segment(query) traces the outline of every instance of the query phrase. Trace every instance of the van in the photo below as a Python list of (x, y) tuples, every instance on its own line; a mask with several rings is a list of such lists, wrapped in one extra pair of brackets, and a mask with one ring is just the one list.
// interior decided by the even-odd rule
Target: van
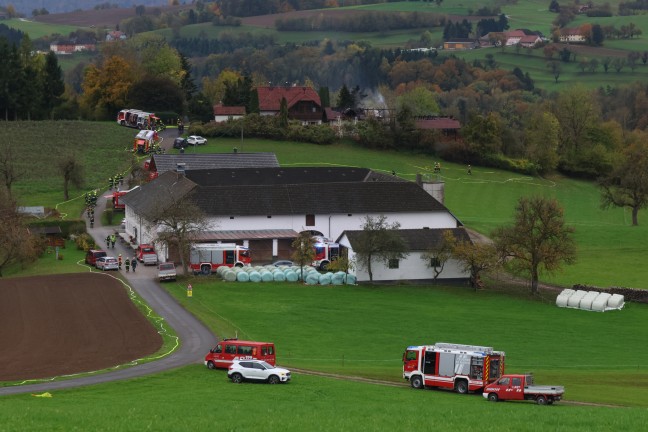
[(225, 369), (229, 368), (234, 360), (244, 360), (253, 359), (262, 360), (274, 366), (276, 362), (275, 348), (273, 343), (248, 341), (235, 339), (225, 339), (216, 345), (205, 357), (204, 364), (210, 369), (224, 368)]
[(92, 266), (96, 266), (96, 262), (97, 258), (103, 257), (107, 257), (107, 253), (105, 251), (101, 250), (90, 249), (87, 253), (85, 259), (85, 263)]

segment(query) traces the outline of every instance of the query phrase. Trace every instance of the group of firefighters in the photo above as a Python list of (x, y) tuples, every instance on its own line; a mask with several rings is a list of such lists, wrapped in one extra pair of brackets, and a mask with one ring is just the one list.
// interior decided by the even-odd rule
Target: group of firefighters
[(111, 190), (115, 187), (122, 185), (123, 181), (123, 176), (122, 174), (118, 174), (114, 176), (113, 176), (108, 179), (109, 189)]
[[(127, 256), (124, 262), (123, 260), (123, 263), (125, 267), (126, 272), (129, 272), (130, 267), (132, 266), (132, 269), (134, 273), (138, 264), (136, 257), (133, 257), (131, 261)], [(118, 254), (118, 265), (120, 271), (122, 268), (122, 254)]]

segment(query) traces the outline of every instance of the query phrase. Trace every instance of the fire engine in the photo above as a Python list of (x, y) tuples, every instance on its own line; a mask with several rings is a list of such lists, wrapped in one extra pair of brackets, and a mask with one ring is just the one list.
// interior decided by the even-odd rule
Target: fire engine
[(321, 270), (327, 270), (329, 263), (337, 259), (339, 256), (340, 247), (338, 243), (330, 242), (326, 238), (320, 237), (316, 237), (316, 242), (314, 245), (314, 259), (311, 265)]
[(505, 353), (501, 351), (494, 351), (491, 347), (445, 343), (438, 343), (434, 345), (408, 346), (403, 356), (403, 378), (410, 381), (412, 388), (435, 387), (453, 389), (458, 393), (465, 394), (471, 391), (482, 391), (484, 387), (497, 380), (504, 372)]
[(112, 201), (114, 210), (125, 210), (125, 204), (123, 204), (120, 200), (121, 197), (125, 195), (129, 192), (136, 188), (131, 188), (131, 189), (123, 191), (115, 191), (108, 195), (104, 195), (105, 198), (113, 200)]
[(146, 129), (154, 127), (159, 121), (159, 118), (153, 113), (146, 112), (136, 109), (122, 109), (117, 116), (117, 123), (124, 126), (141, 129)]
[(153, 146), (155, 144), (159, 141), (159, 137), (157, 132), (152, 130), (141, 130), (135, 137), (134, 141), (133, 150), (134, 151), (141, 154), (144, 154), (149, 152)]
[(248, 248), (232, 243), (217, 243), (213, 244), (193, 244), (190, 253), (190, 267), (194, 274), (200, 273), (208, 276), (214, 270), (221, 266), (235, 267), (249, 266), (251, 261), (250, 254)]

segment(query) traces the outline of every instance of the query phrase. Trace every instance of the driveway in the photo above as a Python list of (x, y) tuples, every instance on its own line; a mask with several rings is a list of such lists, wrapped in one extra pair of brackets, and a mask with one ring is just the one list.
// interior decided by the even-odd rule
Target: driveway
[[(122, 274), (130, 285), (158, 315), (162, 317), (175, 332), (180, 339), (180, 345), (175, 352), (159, 360), (123, 369), (90, 376), (59, 381), (0, 388), (0, 395), (43, 392), (90, 385), (133, 378), (156, 373), (191, 364), (202, 364), (205, 354), (215, 343), (216, 337), (206, 326), (184, 308), (169, 294), (160, 286), (156, 278), (157, 272), (154, 266), (145, 267), (140, 263), (135, 273), (122, 270)], [(105, 227), (100, 225), (100, 218), (96, 218), (95, 228), (88, 228), (88, 232), (92, 235), (102, 248), (105, 244), (105, 238), (114, 231), (114, 227)], [(121, 253), (124, 259), (128, 256), (132, 258), (135, 254), (132, 248), (118, 240), (114, 249), (109, 252), (115, 256)], [(106, 192), (100, 195), (97, 206), (98, 209), (104, 208), (106, 199), (102, 196), (109, 194)], [(165, 135), (172, 136), (178, 134), (175, 129), (167, 130)], [(166, 139), (167, 144), (173, 140)]]

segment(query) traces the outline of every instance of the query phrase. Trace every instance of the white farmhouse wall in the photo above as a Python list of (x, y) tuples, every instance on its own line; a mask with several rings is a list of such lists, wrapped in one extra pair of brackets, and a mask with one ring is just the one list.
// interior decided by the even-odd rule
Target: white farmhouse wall
[[(430, 261), (422, 259), (423, 252), (410, 252), (406, 258), (399, 260), (399, 269), (389, 269), (385, 263), (374, 260), (372, 262), (373, 281), (385, 281), (430, 280), (434, 279), (434, 269), (427, 266)], [(469, 277), (469, 273), (463, 271), (460, 267), (458, 262), (454, 260), (449, 260), (445, 265), (443, 271), (438, 275), (438, 280), (449, 279), (461, 279)], [(356, 268), (349, 272), (356, 276), (358, 282), (368, 282), (370, 278), (367, 270), (363, 268), (358, 268), (356, 263)], [(355, 253), (350, 248), (349, 253), (349, 258), (357, 261)]]
[[(314, 226), (306, 226), (306, 215), (276, 215), (251, 216), (245, 216), (221, 217), (209, 219), (209, 230), (251, 230), (274, 229), (291, 229), (298, 232), (306, 230), (317, 230), (330, 239), (334, 240), (346, 230), (361, 230), (367, 214), (316, 214)], [(402, 229), (437, 228), (457, 228), (457, 221), (449, 212), (414, 212), (410, 213), (389, 213), (385, 214), (388, 223), (399, 222)], [(369, 216), (376, 217), (381, 214), (369, 214)]]

